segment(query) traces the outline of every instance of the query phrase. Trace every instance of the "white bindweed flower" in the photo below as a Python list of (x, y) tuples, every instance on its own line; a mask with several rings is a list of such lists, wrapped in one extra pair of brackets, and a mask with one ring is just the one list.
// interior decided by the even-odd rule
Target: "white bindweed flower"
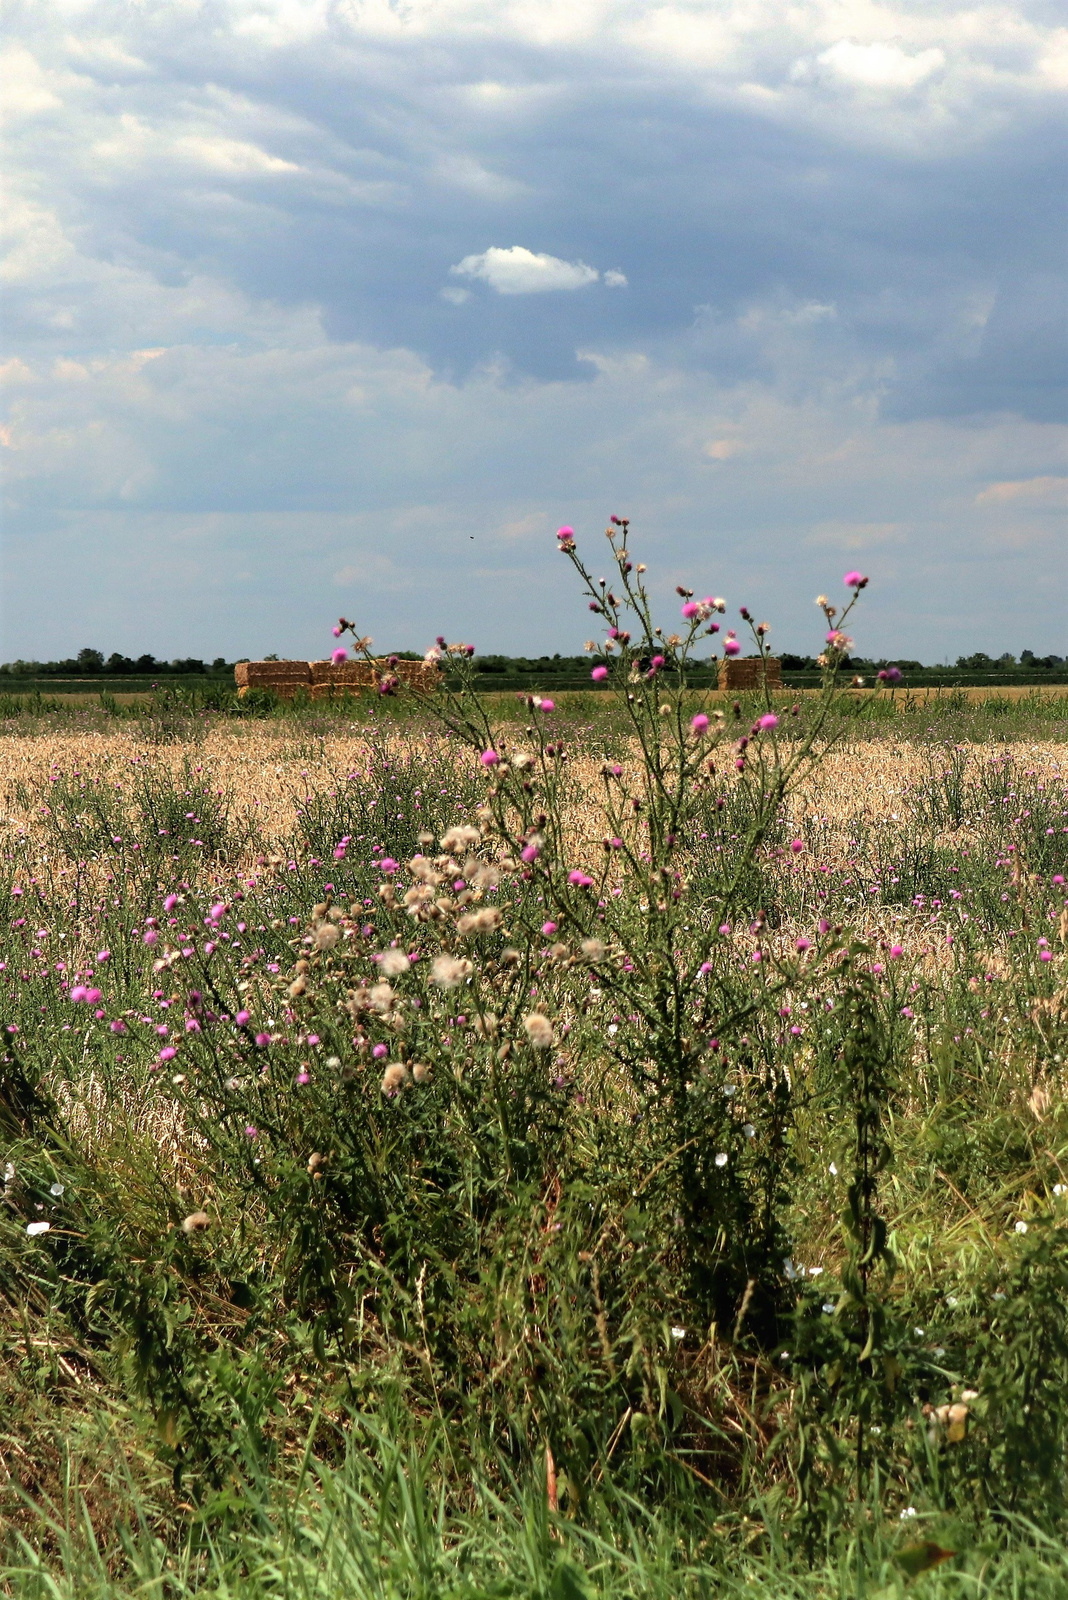
[(685, 1337), (686, 1333), (686, 1328), (679, 1326), (672, 1326), (671, 1330), (671, 1336), (674, 1340), (679, 1341)]
[(908, 1506), (899, 1513), (899, 1520), (904, 1521), (916, 1518), (918, 1514), (914, 1506)]
[(26, 1234), (31, 1237), (35, 1237), (50, 1231), (51, 1227), (51, 1223), (47, 1221), (35, 1221), (26, 1225)]
[(715, 1167), (722, 1169), (727, 1165), (728, 1159), (728, 1154), (725, 1152), (718, 1152), (715, 1157)]
[(1014, 1230), (1017, 1234), (1022, 1235), (1026, 1234), (1028, 1231), (1028, 1224), (1024, 1221), (1020, 1220), (1015, 1223)]
[(54, 1197), (61, 1197), (65, 1191), (65, 1185), (59, 1182), (54, 1182), (50, 1187), (50, 1194)]

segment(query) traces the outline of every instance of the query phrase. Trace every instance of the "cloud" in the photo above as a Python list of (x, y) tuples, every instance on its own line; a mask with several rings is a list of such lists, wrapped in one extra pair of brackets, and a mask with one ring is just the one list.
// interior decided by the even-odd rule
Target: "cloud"
[[(1, 658), (74, 650), (96, 634), (110, 648), (321, 654), (339, 601), (333, 576), (351, 567), (370, 631), (398, 646), (465, 629), (487, 648), (573, 649), (583, 633), (540, 532), (565, 521), (597, 535), (608, 511), (632, 511), (663, 585), (698, 580), (774, 616), (777, 637), (808, 646), (795, 599), (826, 587), (834, 549), (870, 549), (864, 649), (971, 651), (979, 615), (1005, 648), (1061, 649), (1068, 576), (1055, 562), (1037, 594), (1023, 541), (1062, 541), (1068, 357), (1062, 229), (1068, 32), (1039, 0), (956, 0), (842, 6), (841, 0), (462, 0), (212, 0), (211, 6), (108, 4), (22, 7), (10, 19), (4, 332), (9, 382)], [(378, 550), (405, 576), (403, 592), (371, 562)]]
[(1044, 475), (1022, 480), (1009, 480), (992, 484), (975, 496), (975, 504), (982, 506), (1024, 502), (1042, 506), (1068, 505), (1068, 477)]
[[(449, 270), (454, 274), (483, 280), (501, 295), (522, 295), (556, 291), (571, 291), (588, 286), (598, 281), (600, 273), (579, 260), (573, 263), (545, 253), (533, 253), (521, 245), (507, 248), (492, 247), (480, 254), (468, 255)], [(622, 275), (614, 274), (616, 280)]]
[(911, 54), (894, 43), (876, 42), (863, 44), (842, 38), (817, 56), (816, 61), (842, 80), (870, 89), (902, 90), (913, 89), (945, 65), (945, 56), (941, 48), (933, 47)]

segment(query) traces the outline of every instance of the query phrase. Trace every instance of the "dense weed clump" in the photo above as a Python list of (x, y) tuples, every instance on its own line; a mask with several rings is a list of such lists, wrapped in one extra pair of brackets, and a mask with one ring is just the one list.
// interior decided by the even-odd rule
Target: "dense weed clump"
[[(855, 740), (836, 680), (863, 575), (847, 574), (844, 612), (822, 600), (827, 632), (822, 695), (709, 704), (686, 687), (697, 653), (720, 643), (724, 602), (682, 592), (678, 631), (658, 627), (623, 522), (609, 529), (612, 583), (591, 576), (568, 529), (559, 538), (597, 621), (590, 674), (618, 692), (569, 709), (532, 695), (507, 716), (470, 687), (467, 646), (448, 647), (453, 685), (431, 704), (364, 709), (342, 744), (309, 715), (268, 738), (254, 718), (226, 748), (149, 729), (106, 752), (59, 731), (50, 763), (14, 762), (0, 864), (10, 911), (0, 972), (1, 1336), (8, 1357), (0, 1402), (10, 1592), (497, 1594), (706, 1594), (764, 1582), (772, 1593), (894, 1592), (920, 1573), (929, 1594), (996, 1593), (1000, 1578), (1054, 1594), (1064, 1575), (1068, 1242), (1063, 1056), (1068, 1044), (1068, 791), (1055, 748), (980, 750), (933, 724), (923, 742)], [(769, 631), (741, 613), (761, 656)]]

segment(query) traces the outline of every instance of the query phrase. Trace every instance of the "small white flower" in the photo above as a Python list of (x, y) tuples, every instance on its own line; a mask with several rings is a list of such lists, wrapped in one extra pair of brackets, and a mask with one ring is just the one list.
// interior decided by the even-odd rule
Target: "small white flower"
[(1028, 1231), (1028, 1224), (1024, 1221), (1020, 1220), (1015, 1223), (1014, 1231), (1020, 1235), (1025, 1235)]
[(917, 1517), (917, 1512), (914, 1506), (908, 1506), (899, 1513), (899, 1520), (905, 1521)]
[(948, 1308), (955, 1309), (959, 1303), (957, 1296), (946, 1296), (946, 1304)]
[(1068, 1192), (1068, 1186), (1058, 1183), (1053, 1186), (1053, 1194), (1060, 1196)]
[(728, 1160), (728, 1156), (726, 1152), (718, 1152), (715, 1157), (715, 1166), (721, 1169), (727, 1165)]
[(742, 1130), (746, 1137), (751, 1139), (756, 1137), (756, 1130), (754, 1125), (750, 1123), (745, 1123)]
[(26, 1234), (31, 1237), (35, 1237), (50, 1231), (51, 1223), (47, 1221), (35, 1221), (26, 1225)]
[(822, 1274), (823, 1270), (824, 1270), (822, 1266), (814, 1266), (808, 1269), (809, 1275), (810, 1277), (814, 1278)]
[(915, 1336), (921, 1338), (925, 1336), (925, 1330), (919, 1327), (915, 1327), (914, 1332)]
[(835, 1310), (835, 1305), (831, 1302), (825, 1302), (822, 1306), (822, 1310), (824, 1314), (832, 1314)]
[(838, 1169), (835, 1163), (832, 1161), (829, 1165), (828, 1170), (829, 1174), (833, 1176), (838, 1176)]
[(686, 1334), (686, 1328), (679, 1326), (672, 1326), (670, 1331), (672, 1339), (678, 1341), (682, 1340)]
[(59, 1182), (55, 1182), (50, 1187), (50, 1194), (55, 1197), (61, 1197), (65, 1191), (65, 1186)]

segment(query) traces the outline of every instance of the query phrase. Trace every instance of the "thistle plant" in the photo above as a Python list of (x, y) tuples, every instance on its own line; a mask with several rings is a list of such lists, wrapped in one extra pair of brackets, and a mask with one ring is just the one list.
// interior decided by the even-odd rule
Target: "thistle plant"
[[(438, 640), (426, 659), (449, 659), (453, 677), (427, 705), (472, 753), (485, 773), (486, 792), (462, 872), (445, 839), (438, 858), (417, 857), (382, 892), (387, 910), (425, 924), (442, 946), (433, 971), (450, 970), (486, 1028), (481, 990), (498, 985), (502, 958), (479, 959), (478, 939), (502, 927), (502, 912), (473, 906), (492, 873), (510, 880), (505, 961), (521, 978), (517, 994), (537, 978), (544, 996), (514, 1041), (525, 1053), (546, 1050), (575, 1017), (551, 1017), (552, 973), (579, 964), (588, 969), (589, 993), (624, 1018), (602, 1037), (603, 1059), (622, 1073), (637, 1116), (653, 1120), (662, 1156), (674, 1177), (679, 1262), (704, 1319), (739, 1328), (742, 1301), (751, 1324), (766, 1320), (777, 1292), (782, 1243), (777, 1218), (790, 1099), (784, 1060), (755, 1059), (746, 1026), (771, 1007), (787, 1019), (791, 1003), (821, 978), (838, 945), (826, 923), (785, 950), (775, 937), (766, 907), (744, 908), (741, 890), (788, 796), (819, 761), (842, 662), (852, 642), (843, 628), (868, 579), (847, 573), (848, 602), (842, 612), (820, 597), (827, 624), (822, 694), (810, 709), (774, 707), (767, 669), (769, 625), (739, 612), (762, 664), (762, 711), (743, 719), (741, 705), (708, 711), (688, 686), (703, 649), (718, 644), (726, 601), (680, 588), (682, 628), (668, 633), (655, 621), (643, 563), (631, 559), (628, 520), (613, 518), (606, 531), (613, 577), (597, 578), (582, 559), (571, 527), (556, 536), (605, 635), (588, 643), (592, 682), (615, 690), (626, 715), (627, 739), (602, 767), (600, 814), (577, 819), (567, 803), (567, 764), (572, 753), (555, 731), (551, 698), (526, 697), (530, 720), (520, 740), (494, 725), (491, 709), (473, 687), (472, 646)], [(744, 792), (749, 828), (711, 884), (691, 892), (695, 848), (703, 827), (733, 785)], [(442, 907), (441, 888), (455, 872), (463, 881), (464, 912)], [(725, 632), (721, 650), (728, 661), (743, 649), (734, 629)], [(740, 1083), (727, 1052), (739, 1051)], [(356, 629), (343, 618), (334, 633)], [(491, 1032), (504, 1026), (494, 1010)]]

